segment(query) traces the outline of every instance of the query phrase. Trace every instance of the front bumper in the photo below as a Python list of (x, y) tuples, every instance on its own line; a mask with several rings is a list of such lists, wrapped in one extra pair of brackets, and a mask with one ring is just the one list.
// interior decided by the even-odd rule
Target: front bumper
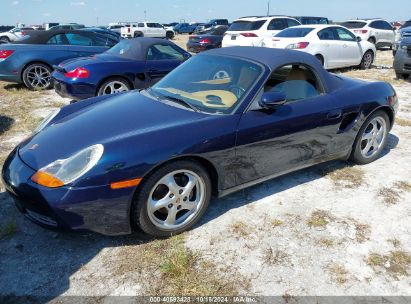
[(55, 77), (53, 77), (54, 88), (57, 93), (61, 96), (65, 98), (70, 98), (74, 100), (80, 100), (95, 97), (96, 92), (96, 88), (94, 85), (83, 83), (67, 83)]
[(399, 49), (396, 53), (396, 57), (395, 55), (393, 66), (396, 73), (409, 74), (411, 74), (411, 46), (410, 46), (408, 52), (407, 50)]
[(32, 182), (31, 177), (36, 171), (24, 163), (19, 156), (18, 149), (15, 149), (8, 157), (2, 169), (2, 176), (7, 191), (14, 199), (19, 210), (27, 217), (34, 222), (48, 228), (71, 230), (88, 230), (107, 235), (117, 235), (131, 233), (130, 217), (129, 213), (133, 189), (112, 190), (108, 185), (101, 186), (80, 188), (68, 187), (54, 188), (54, 189), (43, 187)]

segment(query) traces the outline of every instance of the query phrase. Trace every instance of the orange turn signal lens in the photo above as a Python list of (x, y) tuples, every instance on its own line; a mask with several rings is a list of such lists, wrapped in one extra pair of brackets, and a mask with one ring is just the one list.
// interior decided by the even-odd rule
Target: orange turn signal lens
[(119, 189), (131, 187), (137, 186), (141, 182), (142, 178), (138, 178), (130, 180), (129, 180), (112, 183), (110, 185), (111, 189)]
[(31, 178), (32, 181), (42, 186), (50, 188), (56, 188), (64, 186), (64, 183), (60, 180), (52, 175), (42, 171), (37, 171)]

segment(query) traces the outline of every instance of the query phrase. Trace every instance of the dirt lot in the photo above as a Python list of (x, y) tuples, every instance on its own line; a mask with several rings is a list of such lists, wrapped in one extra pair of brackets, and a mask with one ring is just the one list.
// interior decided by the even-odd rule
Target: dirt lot
[[(397, 121), (389, 137), (389, 143), (383, 157), (368, 166), (355, 166), (342, 162), (333, 162), (284, 176), (218, 200), (213, 200), (205, 217), (191, 232), (166, 240), (150, 240), (138, 233), (124, 237), (106, 237), (94, 234), (60, 233), (46, 230), (33, 224), (20, 215), (0, 184), (0, 295), (39, 295), (52, 299), (61, 295), (91, 295), (103, 297), (109, 295), (174, 294), (228, 295), (239, 294), (268, 295), (411, 295), (411, 109), (411, 83), (394, 79), (391, 51), (379, 51), (375, 68), (367, 71), (345, 70), (335, 72), (370, 80), (383, 80), (392, 83), (399, 95), (401, 106)], [(51, 109), (68, 104), (69, 100), (62, 99), (53, 92), (31, 92), (13, 84), (0, 83), (0, 166), (10, 150), (27, 135)], [(184, 45), (185, 35), (175, 39), (180, 45)]]

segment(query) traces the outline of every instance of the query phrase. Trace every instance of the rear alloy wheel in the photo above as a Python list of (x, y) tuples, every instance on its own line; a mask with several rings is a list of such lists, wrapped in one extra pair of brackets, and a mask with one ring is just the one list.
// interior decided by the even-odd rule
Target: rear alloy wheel
[(132, 216), (133, 222), (143, 230), (147, 234), (157, 237), (166, 237), (183, 232), (191, 227), (201, 218), (208, 206), (211, 195), (211, 182), (208, 173), (201, 165), (196, 162), (182, 160), (170, 163), (160, 168), (146, 179), (143, 183), (133, 204)]
[(376, 42), (375, 38), (371, 37), (368, 39), (368, 43), (369, 42), (375, 45), (376, 43)]
[(323, 67), (324, 65), (324, 58), (320, 55), (315, 55), (315, 56), (320, 62)]
[(396, 75), (397, 79), (401, 79), (406, 80), (409, 78), (410, 74), (408, 74), (396, 73)]
[(10, 43), (10, 39), (6, 36), (2, 36), (4, 37), (0, 37), (0, 41), (4, 43)]
[(52, 71), (50, 67), (44, 64), (40, 63), (33, 63), (26, 67), (23, 72), (22, 77), (24, 83), (26, 87), (32, 90), (43, 90), (50, 89), (52, 86), (51, 75)]
[(363, 70), (371, 68), (374, 59), (374, 55), (372, 51), (367, 51), (364, 55), (361, 61), (360, 65), (360, 69)]
[(117, 93), (128, 91), (131, 89), (129, 84), (126, 80), (119, 78), (112, 78), (114, 79), (109, 79), (106, 81), (101, 85), (97, 95), (99, 96), (104, 95), (116, 94)]
[(166, 34), (166, 39), (169, 39), (170, 40), (174, 38), (174, 33), (170, 31), (167, 31)]
[(368, 118), (362, 126), (357, 136), (352, 153), (351, 158), (355, 163), (360, 164), (367, 164), (372, 162), (378, 158), (381, 154), (386, 144), (390, 124), (389, 119), (387, 115), (384, 111), (377, 111)]

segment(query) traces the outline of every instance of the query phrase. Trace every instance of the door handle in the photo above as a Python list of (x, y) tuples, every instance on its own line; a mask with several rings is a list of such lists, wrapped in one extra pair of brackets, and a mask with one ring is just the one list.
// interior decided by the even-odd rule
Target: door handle
[(340, 118), (342, 115), (342, 111), (340, 110), (334, 110), (336, 111), (332, 111), (327, 114), (327, 117), (329, 120), (336, 119)]
[(346, 48), (347, 48), (347, 44), (344, 44), (343, 47)]

